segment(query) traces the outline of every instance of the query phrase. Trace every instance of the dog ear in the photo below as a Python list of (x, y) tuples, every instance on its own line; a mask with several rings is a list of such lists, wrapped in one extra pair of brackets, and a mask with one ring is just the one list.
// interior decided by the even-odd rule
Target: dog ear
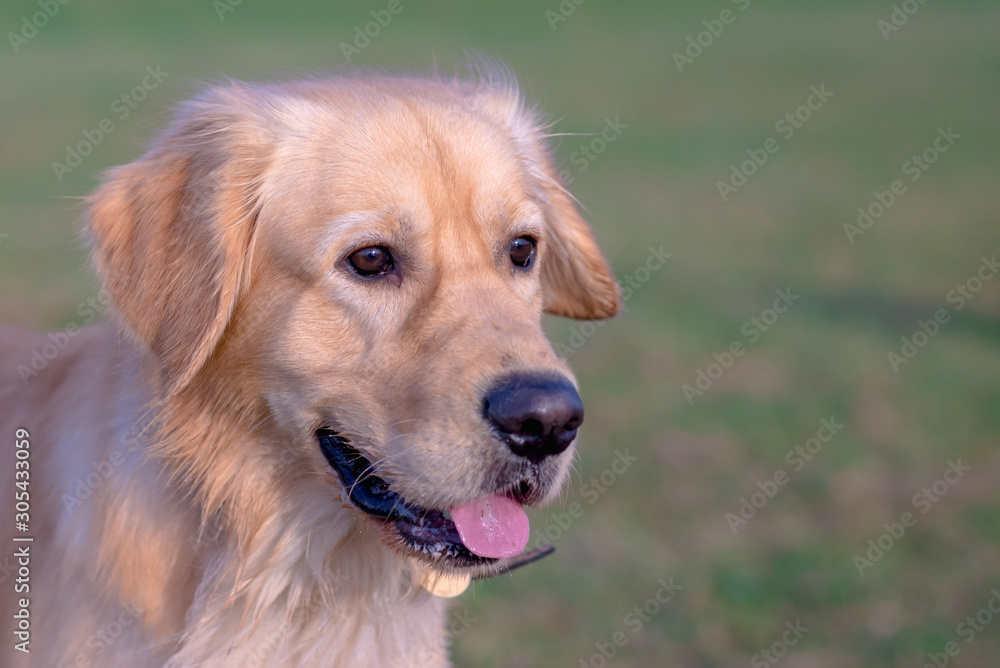
[(547, 313), (583, 320), (604, 319), (614, 316), (620, 307), (621, 292), (613, 273), (599, 249), (591, 228), (581, 216), (575, 203), (564, 187), (550, 161), (545, 167), (542, 185), (543, 197), (547, 205), (545, 240), (540, 259), (541, 277)]
[(179, 116), (139, 161), (111, 170), (106, 180), (89, 199), (87, 226), (97, 270), (121, 320), (135, 337), (148, 347), (160, 365), (162, 391), (168, 397), (183, 388), (206, 362), (222, 336), (234, 308), (244, 275), (244, 261), (249, 251), (255, 219), (254, 186), (260, 177), (246, 155), (248, 148), (260, 145), (251, 138), (237, 136), (233, 105), (221, 103), (221, 96), (209, 94), (181, 108)]
[(581, 216), (574, 201), (567, 191), (556, 167), (539, 112), (526, 106), (519, 94), (512, 75), (500, 64), (478, 62), (480, 83), (476, 90), (476, 103), (508, 129), (520, 151), (528, 172), (536, 181), (538, 198), (545, 208), (545, 231), (539, 258), (545, 311), (552, 314), (584, 320), (603, 319), (615, 316), (620, 306), (621, 296), (619, 287), (611, 269), (599, 250), (591, 228)]

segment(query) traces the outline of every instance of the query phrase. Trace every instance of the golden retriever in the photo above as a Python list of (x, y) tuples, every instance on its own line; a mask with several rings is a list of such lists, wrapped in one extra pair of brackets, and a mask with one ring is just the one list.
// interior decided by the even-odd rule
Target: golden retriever
[(619, 286), (557, 173), (540, 116), (524, 103), (509, 76), (488, 72), (467, 78), (360, 75), (257, 85), (232, 81), (214, 86), (180, 106), (173, 120), (138, 161), (112, 170), (88, 201), (86, 231), (112, 316), (110, 322), (43, 336), (0, 330), (0, 423), (5, 535), (20, 538), (3, 549), (4, 667), (447, 666), (444, 596), (461, 590), (470, 577), (500, 573), (525, 546), (529, 529), (522, 505), (539, 505), (555, 496), (568, 471), (583, 410), (572, 376), (542, 332), (542, 311), (580, 319), (608, 319), (619, 307)]

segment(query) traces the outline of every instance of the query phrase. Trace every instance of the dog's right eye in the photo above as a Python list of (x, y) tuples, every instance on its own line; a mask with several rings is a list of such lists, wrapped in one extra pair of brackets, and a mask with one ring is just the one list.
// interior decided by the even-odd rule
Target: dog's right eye
[(361, 276), (370, 277), (390, 272), (393, 268), (393, 259), (391, 254), (386, 248), (379, 246), (373, 246), (360, 249), (351, 254), (347, 259), (354, 271)]
[(510, 248), (510, 259), (514, 265), (523, 268), (529, 268), (535, 256), (536, 247), (536, 243), (534, 239), (526, 235), (515, 238), (511, 243)]

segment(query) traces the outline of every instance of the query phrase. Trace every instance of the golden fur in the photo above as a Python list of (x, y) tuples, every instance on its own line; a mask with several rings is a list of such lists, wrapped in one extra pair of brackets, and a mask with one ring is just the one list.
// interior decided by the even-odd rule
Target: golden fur
[[(24, 373), (48, 338), (0, 329), (0, 431), (4, 535), (13, 535), (14, 431), (24, 427), (31, 436), (31, 655), (11, 650), (12, 573), (3, 585), (4, 635), (2, 666), (211, 666), (447, 666), (443, 601), (416, 586), (423, 562), (396, 546), (378, 522), (354, 509), (316, 444), (315, 429), (328, 424), (352, 438), (408, 500), (433, 508), (448, 508), (492, 492), (517, 472), (481, 419), (481, 396), (498, 373), (527, 369), (571, 375), (542, 333), (541, 312), (586, 319), (611, 317), (618, 309), (619, 289), (586, 224), (558, 179), (540, 122), (505, 77), (488, 74), (471, 81), (359, 76), (268, 85), (220, 84), (180, 107), (175, 119), (138, 161), (112, 170), (88, 203), (87, 232), (114, 318), (71, 335), (68, 346), (40, 371)], [(407, 265), (402, 281), (365, 282), (350, 274), (343, 260), (354, 250), (375, 244), (398, 248)], [(543, 503), (557, 492), (572, 458), (572, 448), (537, 465), (538, 490), (528, 502)], [(512, 271), (506, 245), (521, 233), (538, 239), (538, 261), (531, 271)]]

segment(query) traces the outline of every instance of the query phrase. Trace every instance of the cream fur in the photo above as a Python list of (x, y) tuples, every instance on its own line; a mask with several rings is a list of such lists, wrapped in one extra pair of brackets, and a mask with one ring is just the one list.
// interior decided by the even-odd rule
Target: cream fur
[[(31, 655), (13, 651), (8, 632), (0, 656), (3, 666), (112, 666), (184, 668), (234, 666), (445, 666), (444, 603), (417, 586), (424, 562), (398, 545), (381, 525), (354, 508), (316, 446), (315, 429), (332, 424), (359, 446), (408, 500), (442, 510), (489, 494), (530, 473), (492, 438), (480, 415), (482, 391), (497, 375), (517, 369), (569, 374), (540, 329), (541, 310), (579, 318), (609, 318), (618, 307), (618, 288), (588, 228), (559, 182), (538, 120), (503, 76), (489, 75), (473, 81), (360, 76), (259, 86), (230, 81), (181, 106), (174, 121), (138, 161), (111, 171), (90, 201), (87, 228), (105, 291), (114, 304), (114, 318), (70, 337), (70, 344), (34, 376), (23, 377), (45, 337), (0, 328), (1, 498), (13, 499), (14, 430), (25, 427), (31, 440)], [(401, 282), (365, 283), (350, 275), (343, 260), (353, 249), (377, 243), (400, 250)], [(572, 458), (572, 449), (533, 468), (533, 504), (555, 495)], [(527, 232), (539, 239), (539, 270), (512, 271), (503, 251), (510, 238)], [(4, 619), (14, 607), (11, 574), (3, 586)], [(14, 536), (13, 512), (4, 512), (3, 527)]]

